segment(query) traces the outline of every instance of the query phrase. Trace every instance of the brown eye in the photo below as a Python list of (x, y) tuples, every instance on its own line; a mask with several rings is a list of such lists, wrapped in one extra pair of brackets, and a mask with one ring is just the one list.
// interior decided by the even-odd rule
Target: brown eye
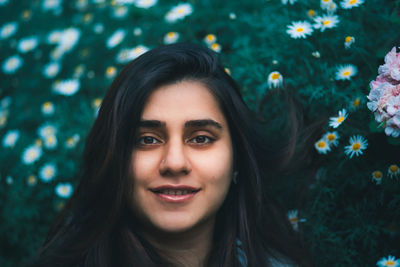
[(211, 143), (215, 140), (207, 136), (203, 135), (199, 135), (189, 141), (192, 143), (199, 144), (206, 144)]
[(149, 136), (144, 136), (146, 137), (143, 137), (138, 140), (138, 144), (143, 145), (151, 145), (159, 143), (160, 141), (153, 137)]

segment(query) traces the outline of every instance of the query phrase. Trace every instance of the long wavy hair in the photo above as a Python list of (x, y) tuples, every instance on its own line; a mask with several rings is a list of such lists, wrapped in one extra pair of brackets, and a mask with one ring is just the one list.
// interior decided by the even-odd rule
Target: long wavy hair
[[(95, 122), (86, 140), (80, 184), (72, 197), (53, 224), (33, 266), (94, 266), (98, 267), (115, 266), (169, 266), (174, 265), (143, 238), (137, 221), (128, 204), (132, 199), (132, 178), (129, 171), (130, 160), (135, 144), (136, 133), (144, 106), (150, 94), (161, 86), (185, 80), (199, 81), (207, 87), (216, 99), (228, 123), (234, 150), (234, 168), (238, 171), (237, 184), (232, 184), (225, 200), (217, 215), (212, 250), (207, 266), (242, 266), (238, 258), (247, 262), (247, 266), (269, 266), (269, 258), (285, 259), (302, 266), (311, 266), (300, 240), (292, 229), (284, 212), (270, 196), (265, 185), (281, 162), (286, 150), (282, 148), (277, 151), (267, 143), (254, 119), (254, 115), (243, 101), (237, 84), (226, 72), (213, 51), (198, 45), (190, 44), (173, 44), (156, 48), (142, 55), (126, 66), (113, 82), (105, 96)], [(241, 244), (238, 249), (238, 239)]]

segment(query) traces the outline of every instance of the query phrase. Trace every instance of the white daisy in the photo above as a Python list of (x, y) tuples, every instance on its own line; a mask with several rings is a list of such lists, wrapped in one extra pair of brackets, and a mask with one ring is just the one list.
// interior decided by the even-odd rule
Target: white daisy
[(55, 188), (55, 192), (59, 197), (64, 198), (68, 198), (72, 195), (73, 191), (73, 187), (71, 183), (59, 183)]
[(33, 163), (36, 161), (41, 157), (42, 153), (42, 149), (40, 146), (36, 145), (31, 145), (25, 149), (22, 155), (22, 161), (23, 163), (28, 165)]
[(189, 15), (193, 12), (193, 8), (191, 4), (189, 3), (181, 3), (171, 9), (165, 16), (166, 21), (171, 23), (184, 18)]
[(116, 4), (124, 5), (125, 4), (134, 4), (136, 0), (114, 0)]
[(305, 35), (311, 35), (313, 31), (313, 29), (310, 23), (306, 21), (295, 21), (297, 22), (292, 22), (292, 24), (291, 25), (287, 25), (287, 31), (286, 31), (291, 37), (295, 39), (300, 38), (304, 38), (308, 37)]
[(220, 44), (216, 43), (212, 43), (214, 44), (211, 44), (210, 48), (214, 51), (219, 53), (221, 50), (222, 49)]
[(283, 78), (281, 74), (277, 71), (272, 71), (268, 76), (268, 86), (271, 90), (273, 88), (277, 88), (282, 87), (283, 82)]
[(383, 175), (383, 173), (381, 171), (377, 170), (371, 173), (372, 179), (372, 181), (376, 183), (378, 185), (382, 183)]
[(43, 115), (53, 115), (55, 111), (55, 108), (53, 103), (49, 101), (48, 101), (44, 103), (43, 103), (41, 107), (41, 111)]
[(333, 2), (328, 6), (327, 11), (328, 15), (332, 15), (336, 12), (337, 8), (337, 4)]
[(113, 9), (113, 14), (112, 14), (114, 18), (119, 19), (125, 18), (128, 14), (128, 8), (125, 6), (117, 6), (117, 7)]
[(77, 79), (82, 77), (82, 76), (84, 73), (86, 69), (86, 66), (84, 64), (80, 64), (76, 66), (74, 70), (73, 78)]
[(303, 218), (300, 219), (298, 216), (298, 210), (289, 210), (287, 214), (289, 221), (291, 224), (294, 230), (296, 231), (298, 230), (298, 226), (300, 222), (304, 222), (307, 220)]
[(78, 134), (74, 134), (74, 135), (68, 138), (65, 143), (65, 146), (70, 149), (75, 147), (79, 141), (80, 139), (80, 135)]
[(61, 39), (63, 32), (59, 30), (55, 30), (51, 32), (50, 32), (47, 37), (47, 41), (49, 44), (53, 44), (58, 43)]
[(235, 13), (231, 12), (229, 15), (229, 17), (231, 20), (235, 20), (237, 17)]
[(117, 73), (117, 69), (113, 66), (109, 66), (106, 70), (106, 77), (110, 79), (111, 79), (115, 77)]
[(44, 72), (42, 72), (45, 77), (50, 79), (55, 77), (59, 72), (60, 70), (60, 64), (58, 62), (54, 61), (55, 62), (51, 62), (44, 66), (43, 71)]
[(180, 34), (176, 32), (168, 32), (164, 37), (163, 41), (165, 45), (166, 44), (169, 44), (176, 43), (178, 40), (180, 36)]
[(56, 136), (54, 135), (50, 135), (44, 138), (44, 144), (45, 148), (49, 149), (50, 150), (54, 149), (56, 148), (58, 143), (57, 140)]
[(134, 3), (136, 7), (141, 8), (146, 8), (146, 9), (151, 7), (155, 5), (157, 2), (157, 0), (136, 0)]
[(213, 34), (207, 34), (204, 38), (204, 42), (208, 45), (210, 45), (216, 42), (217, 41), (217, 37)]
[(320, 5), (321, 9), (326, 10), (333, 2), (333, 0), (321, 0), (320, 3)]
[(6, 110), (4, 111), (0, 111), (0, 128), (2, 128), (6, 125), (8, 117), (8, 111)]
[(357, 73), (357, 67), (353, 65), (349, 64), (345, 65), (342, 65), (337, 67), (336, 78), (336, 80), (350, 80), (352, 76), (356, 75)]
[(315, 14), (317, 14), (315, 10), (311, 9), (310, 8), (307, 12), (308, 17), (312, 19), (317, 15)]
[(379, 267), (399, 267), (400, 265), (400, 259), (396, 259), (394, 256), (390, 255), (386, 258), (387, 257), (384, 257), (378, 261), (376, 265)]
[(42, 9), (46, 11), (49, 10), (56, 10), (60, 8), (61, 8), (61, 2), (63, 1), (59, 0), (43, 0), (42, 7)]
[(315, 142), (314, 146), (317, 151), (321, 154), (325, 154), (329, 151), (331, 150), (331, 149), (328, 142), (325, 138), (323, 138)]
[(338, 131), (334, 131), (332, 132), (328, 132), (323, 136), (323, 140), (324, 138), (328, 143), (329, 146), (334, 145), (332, 146), (337, 146), (338, 144), (338, 140), (340, 137), (337, 132)]
[(75, 7), (80, 10), (82, 11), (83, 10), (88, 6), (88, 0), (79, 0), (75, 3)]
[(396, 177), (397, 179), (400, 174), (400, 169), (398, 165), (394, 164), (393, 164), (389, 166), (388, 171), (388, 176), (391, 178)]
[(18, 23), (16, 22), (11, 22), (4, 24), (0, 29), (0, 39), (5, 39), (15, 34), (18, 28)]
[(338, 116), (330, 118), (329, 126), (336, 128), (340, 126), (347, 117), (348, 115), (346, 109), (343, 109), (338, 112)]
[(317, 29), (320, 29), (321, 32), (328, 28), (332, 28), (336, 27), (339, 21), (338, 16), (336, 15), (322, 15), (324, 16), (319, 16), (314, 19), (315, 23), (313, 26)]
[(34, 36), (30, 36), (32, 37), (27, 37), (20, 40), (18, 44), (17, 48), (20, 53), (25, 53), (33, 50), (37, 47), (38, 43), (38, 38)]
[(59, 41), (59, 48), (65, 52), (67, 52), (71, 50), (75, 47), (79, 40), (81, 35), (81, 30), (78, 28), (70, 28), (66, 29), (62, 32), (61, 37)]
[(126, 35), (126, 30), (122, 29), (118, 29), (107, 39), (106, 44), (107, 48), (109, 49), (113, 48), (122, 42)]
[(352, 36), (347, 36), (345, 39), (344, 45), (346, 49), (349, 49), (354, 42), (355, 42), (355, 38)]
[(14, 147), (20, 136), (20, 131), (18, 130), (9, 130), (5, 135), (3, 138), (3, 147)]
[(292, 5), (298, 0), (281, 0), (282, 4), (287, 5), (285, 4), (290, 3)]
[(136, 47), (131, 49), (123, 49), (118, 53), (116, 61), (119, 63), (126, 63), (138, 57), (149, 50), (150, 49), (142, 45), (140, 45)]
[(312, 51), (312, 56), (314, 56), (316, 58), (320, 58), (321, 56), (319, 51), (314, 51), (313, 53)]
[(43, 139), (44, 139), (49, 136), (55, 135), (57, 132), (57, 130), (55, 126), (51, 124), (47, 123), (45, 123), (38, 128), (37, 132), (39, 136)]
[(342, 8), (346, 9), (350, 9), (354, 7), (356, 7), (364, 3), (364, 0), (345, 0), (340, 3), (342, 7)]
[(104, 25), (101, 23), (96, 23), (93, 27), (94, 32), (98, 34), (102, 33), (104, 30)]
[(4, 61), (2, 65), (2, 69), (5, 74), (12, 74), (14, 73), (21, 67), (23, 63), (23, 59), (19, 56), (17, 55), (15, 55), (8, 58)]
[(39, 178), (44, 182), (50, 182), (56, 176), (57, 172), (57, 166), (53, 163), (48, 163), (46, 164), (40, 168), (39, 173)]
[(362, 154), (363, 154), (363, 150), (364, 150), (367, 148), (368, 144), (367, 140), (363, 137), (359, 135), (355, 135), (357, 136), (351, 136), (349, 140), (350, 144), (351, 145), (345, 146), (345, 152), (351, 159), (354, 155), (358, 156)]
[(37, 184), (37, 177), (34, 175), (29, 175), (27, 178), (27, 183), (29, 186), (33, 186)]
[(142, 33), (142, 29), (138, 27), (135, 27), (133, 31), (134, 36), (140, 36)]
[(59, 81), (55, 82), (53, 85), (53, 90), (55, 93), (63, 95), (68, 96), (74, 95), (80, 88), (80, 81), (77, 79), (67, 79), (69, 80)]

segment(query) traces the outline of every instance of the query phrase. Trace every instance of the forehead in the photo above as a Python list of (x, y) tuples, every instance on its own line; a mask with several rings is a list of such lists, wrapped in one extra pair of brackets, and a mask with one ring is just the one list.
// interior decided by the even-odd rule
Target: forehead
[(158, 88), (150, 95), (144, 107), (142, 115), (142, 120), (176, 120), (203, 119), (208, 118), (213, 119), (225, 124), (226, 122), (225, 117), (220, 108), (218, 102), (208, 88), (203, 83), (196, 81), (182, 81), (174, 84), (165, 85)]

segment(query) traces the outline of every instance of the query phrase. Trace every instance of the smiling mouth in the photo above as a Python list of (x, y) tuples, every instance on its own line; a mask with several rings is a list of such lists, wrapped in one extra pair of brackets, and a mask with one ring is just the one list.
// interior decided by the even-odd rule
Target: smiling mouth
[(160, 187), (150, 190), (150, 191), (154, 193), (158, 200), (169, 203), (183, 203), (187, 202), (195, 196), (201, 189), (192, 188), (184, 187), (178, 188), (164, 187)]

